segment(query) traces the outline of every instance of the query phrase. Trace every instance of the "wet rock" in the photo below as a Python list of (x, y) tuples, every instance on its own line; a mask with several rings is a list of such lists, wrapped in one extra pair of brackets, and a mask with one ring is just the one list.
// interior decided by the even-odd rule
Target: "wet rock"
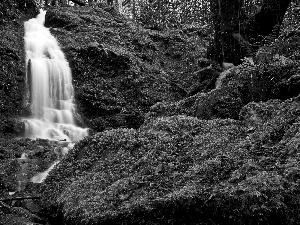
[[(186, 78), (186, 74), (201, 69), (199, 65), (195, 64), (195, 68), (187, 67), (191, 62), (193, 53), (200, 54), (201, 50), (195, 41), (187, 41), (180, 32), (160, 32), (144, 29), (126, 20), (113, 11), (95, 5), (93, 9), (86, 7), (79, 10), (75, 8), (63, 8), (59, 10), (52, 8), (47, 11), (46, 18), (46, 26), (51, 27), (51, 31), (58, 39), (63, 48), (72, 69), (75, 87), (75, 97), (82, 120), (78, 119), (96, 131), (120, 127), (137, 128), (144, 122), (144, 116), (152, 105), (161, 101), (177, 101), (187, 94), (186, 88), (192, 81)], [(193, 46), (194, 50), (188, 47), (189, 45)]]
[(0, 70), (0, 136), (8, 135), (15, 135), (19, 132), (16, 126), (19, 122), (14, 118), (21, 114), (20, 113), (22, 108), (22, 102), (25, 84), (25, 69), (23, 59), (24, 54), (23, 25), (23, 21), (27, 20), (37, 15), (38, 10), (34, 1), (30, 0), (20, 1), (13, 0), (11, 1), (3, 0), (0, 9), (0, 26), (1, 30), (0, 51), (0, 60), (2, 66)]

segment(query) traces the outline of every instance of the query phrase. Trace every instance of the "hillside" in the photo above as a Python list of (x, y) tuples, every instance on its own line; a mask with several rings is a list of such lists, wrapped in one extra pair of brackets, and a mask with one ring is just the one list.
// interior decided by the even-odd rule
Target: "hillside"
[[(0, 216), (4, 224), (25, 224), (31, 222), (38, 224), (237, 224), (288, 224), (299, 224), (299, 177), (300, 91), (299, 60), (295, 51), (285, 51), (289, 48), (298, 49), (300, 43), (297, 33), (284, 35), (281, 39), (262, 50), (252, 59), (245, 59), (244, 64), (225, 70), (211, 61), (204, 58), (209, 36), (204, 31), (187, 29), (159, 30), (146, 29), (126, 19), (110, 7), (101, 4), (88, 7), (52, 7), (47, 9), (45, 25), (58, 40), (69, 62), (72, 71), (77, 109), (77, 122), (90, 128), (90, 136), (81, 141), (57, 164), (42, 184), (27, 183), (23, 195), (40, 196), (40, 199), (19, 201), (19, 203), (0, 200)], [(22, 124), (18, 121), (29, 112), (22, 103), (25, 75), (24, 54), (22, 44), (23, 22), (36, 14), (35, 7), (25, 10), (15, 5), (16, 18), (2, 21), (3, 32), (0, 38), (3, 48), (1, 61), (6, 69), (1, 72), (2, 92), (0, 98), (2, 102), (2, 118), (0, 149), (1, 164), (0, 191), (5, 198), (9, 199), (8, 193), (17, 187), (16, 178), (22, 166), (18, 164), (18, 159), (24, 151), (32, 161), (28, 176), (47, 169), (57, 157), (54, 151), (60, 144), (45, 140), (33, 140), (14, 138), (22, 133)]]

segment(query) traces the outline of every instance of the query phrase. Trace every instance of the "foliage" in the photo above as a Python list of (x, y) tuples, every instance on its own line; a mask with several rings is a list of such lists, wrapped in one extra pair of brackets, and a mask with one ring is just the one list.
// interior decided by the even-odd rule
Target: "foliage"
[[(211, 33), (215, 32), (211, 29), (212, 25), (210, 7), (210, 1), (202, 0), (185, 1), (175, 0), (114, 0), (110, 1), (104, 0), (79, 0), (86, 4), (104, 4), (112, 2), (113, 7), (120, 13), (131, 19), (148, 27), (156, 29), (171, 28), (181, 28), (190, 25), (197, 29), (209, 31)], [(245, 0), (243, 3), (242, 14), (249, 18), (253, 16), (260, 11), (263, 0)], [(40, 6), (52, 4), (57, 5), (67, 5), (71, 6), (75, 4), (71, 1), (59, 0), (54, 1), (37, 0), (37, 2)], [(293, 2), (290, 8), (287, 16), (289, 21), (295, 21), (294, 17), (298, 14), (296, 13), (297, 9), (297, 2)]]
[(146, 122), (139, 130), (129, 129), (118, 129), (102, 132), (87, 138), (79, 143), (74, 148), (49, 177), (43, 189), (44, 200), (53, 206), (59, 207), (64, 214), (64, 220), (71, 224), (145, 224), (154, 223), (191, 224), (200, 222), (211, 224), (255, 224), (267, 223), (276, 217), (276, 224), (294, 224), (299, 222), (297, 207), (299, 196), (299, 166), (297, 153), (299, 120), (299, 102), (295, 99), (282, 102), (273, 100), (265, 103), (252, 103), (245, 107), (240, 121), (228, 120), (201, 120), (191, 117), (182, 116), (162, 117)]
[(288, 33), (292, 31), (299, 30), (300, 24), (300, 13), (299, 15), (300, 10), (299, 6), (300, 2), (294, 1), (295, 2), (291, 2), (289, 9), (286, 14), (285, 19), (282, 26), (282, 33)]
[(173, 1), (166, 0), (162, 1), (141, 1), (140, 11), (139, 16), (137, 19), (147, 26), (158, 27), (162, 28), (165, 27), (179, 27), (185, 24), (192, 24), (199, 27), (208, 25), (209, 19), (209, 1), (204, 1), (200, 0), (194, 1)]

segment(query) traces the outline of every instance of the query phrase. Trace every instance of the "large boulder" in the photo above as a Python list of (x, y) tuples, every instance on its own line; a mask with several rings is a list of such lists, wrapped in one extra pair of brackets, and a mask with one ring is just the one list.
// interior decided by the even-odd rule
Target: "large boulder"
[(178, 224), (258, 224), (277, 221), (273, 224), (294, 224), (300, 221), (298, 209), (299, 191), (299, 173), (300, 169), (298, 160), (299, 134), (299, 97), (284, 101), (276, 100), (257, 103), (250, 103), (243, 107), (239, 116), (240, 121), (229, 119), (199, 120), (193, 117), (181, 116), (161, 117), (147, 121), (138, 129), (115, 129), (99, 133), (78, 143), (66, 158), (52, 171), (41, 189), (47, 212), (51, 212), (53, 221), (57, 223), (63, 221), (69, 224)]
[(96, 5), (92, 7), (73, 7), (49, 8), (46, 15), (46, 26), (50, 28), (51, 33), (58, 39), (69, 62), (72, 70), (75, 88), (75, 97), (79, 114), (86, 125), (96, 131), (102, 131), (106, 129), (122, 127), (137, 128), (143, 123), (144, 116), (151, 106), (158, 102), (165, 101), (170, 102), (177, 101), (185, 97), (192, 82), (187, 74), (200, 69), (201, 65), (195, 64), (192, 69), (187, 67), (191, 60), (198, 61), (205, 51), (196, 45), (197, 41), (188, 41), (180, 31), (166, 31), (162, 32), (149, 30), (127, 20), (109, 7)]
[[(195, 221), (199, 219), (196, 212), (199, 208), (192, 209), (194, 204), (198, 201), (204, 203), (209, 196), (206, 189), (209, 185), (197, 190), (201, 182), (217, 182), (228, 178), (230, 172), (235, 169), (241, 156), (235, 155), (234, 148), (238, 140), (244, 138), (244, 128), (237, 122), (230, 120), (202, 121), (191, 117), (176, 116), (167, 118), (161, 118), (143, 125), (139, 130), (129, 129), (116, 129), (99, 133), (80, 142), (68, 155), (51, 173), (45, 182), (42, 191), (46, 205), (56, 213), (57, 206), (59, 214), (53, 214), (53, 219), (60, 218), (69, 224), (101, 223), (106, 224), (136, 224), (157, 223), (162, 224), (172, 221), (176, 224)], [(214, 169), (210, 168), (207, 163), (214, 165)], [(222, 152), (226, 145), (228, 152)], [(195, 202), (188, 199), (195, 198)], [(203, 191), (204, 197), (199, 192)], [(187, 214), (190, 208), (191, 214)], [(182, 217), (178, 215), (187, 215)]]

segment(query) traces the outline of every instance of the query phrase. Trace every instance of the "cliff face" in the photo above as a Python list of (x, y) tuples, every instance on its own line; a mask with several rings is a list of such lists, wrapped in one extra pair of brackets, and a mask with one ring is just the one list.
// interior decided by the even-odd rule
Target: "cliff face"
[(31, 0), (25, 1), (17, 0), (9, 1), (5, 0), (1, 3), (0, 10), (0, 60), (1, 64), (0, 71), (0, 135), (14, 133), (15, 131), (15, 117), (19, 115), (22, 108), (22, 102), (24, 90), (25, 73), (24, 52), (24, 27), (23, 22), (36, 15), (37, 15), (37, 9)]

